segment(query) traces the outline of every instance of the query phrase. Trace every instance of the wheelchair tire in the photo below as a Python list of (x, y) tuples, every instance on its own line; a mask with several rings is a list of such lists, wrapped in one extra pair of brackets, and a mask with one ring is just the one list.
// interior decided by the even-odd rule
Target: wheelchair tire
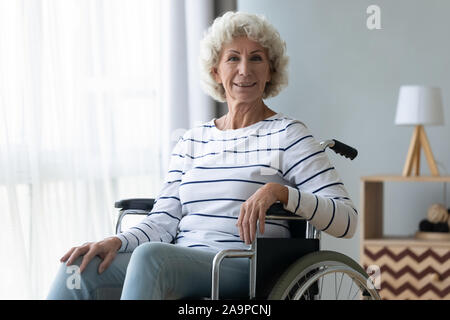
[[(340, 292), (348, 291), (347, 298), (353, 299), (360, 293), (359, 297), (370, 300), (380, 300), (378, 292), (374, 287), (370, 278), (361, 266), (349, 257), (333, 251), (318, 251), (306, 255), (294, 262), (282, 275), (278, 280), (272, 289), (268, 297), (269, 300), (311, 300), (313, 299), (338, 300)], [(333, 284), (333, 273), (335, 287), (334, 289), (335, 297), (331, 297), (323, 296), (323, 284), (326, 283), (325, 288)], [(351, 280), (350, 290), (342, 289), (342, 282), (345, 275)], [(325, 280), (325, 276), (331, 276), (331, 280)], [(331, 292), (331, 296), (334, 290), (328, 290), (327, 294)], [(356, 293), (352, 290), (352, 288), (356, 288)], [(341, 274), (340, 280), (338, 274)], [(336, 287), (339, 282), (339, 288)]]

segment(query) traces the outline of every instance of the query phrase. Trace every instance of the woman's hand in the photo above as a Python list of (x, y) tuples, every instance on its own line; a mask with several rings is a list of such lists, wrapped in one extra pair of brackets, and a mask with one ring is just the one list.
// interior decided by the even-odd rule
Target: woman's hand
[(259, 220), (259, 228), (262, 235), (264, 233), (266, 212), (270, 207), (273, 204), (277, 201), (281, 201), (283, 203), (287, 203), (288, 199), (288, 189), (284, 186), (277, 183), (267, 183), (253, 194), (247, 201), (242, 204), (238, 221), (236, 225), (239, 229), (240, 238), (247, 244), (251, 244), (254, 240), (256, 236), (257, 221)]
[(100, 264), (98, 270), (99, 274), (106, 270), (111, 263), (115, 257), (121, 245), (121, 240), (117, 237), (113, 236), (97, 242), (89, 242), (84, 244), (80, 246), (71, 248), (59, 261), (63, 262), (67, 261), (67, 266), (70, 266), (79, 256), (84, 255), (82, 262), (80, 266), (80, 272), (81, 274), (90, 261), (97, 255), (103, 260)]

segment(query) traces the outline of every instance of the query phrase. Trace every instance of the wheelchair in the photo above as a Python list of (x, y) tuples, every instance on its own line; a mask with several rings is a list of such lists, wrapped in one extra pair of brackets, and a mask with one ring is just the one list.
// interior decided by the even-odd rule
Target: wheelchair
[[(380, 300), (380, 296), (370, 277), (360, 265), (349, 257), (337, 252), (320, 250), (320, 232), (305, 219), (285, 210), (281, 203), (275, 203), (269, 209), (266, 215), (266, 220), (287, 220), (291, 233), (291, 238), (256, 238), (249, 249), (226, 249), (219, 252), (214, 257), (212, 267), (211, 292), (210, 300), (219, 300), (219, 279), (221, 262), (226, 258), (250, 258), (249, 269), (249, 292), (248, 299), (253, 300), (349, 300), (359, 299), (368, 300)], [(127, 199), (115, 202), (115, 207), (120, 209), (116, 227), (116, 233), (120, 233), (123, 218), (127, 215), (147, 215), (153, 208), (154, 199)], [(337, 140), (333, 139), (320, 142), (324, 150), (328, 147), (335, 152), (352, 160), (357, 156), (357, 150)]]

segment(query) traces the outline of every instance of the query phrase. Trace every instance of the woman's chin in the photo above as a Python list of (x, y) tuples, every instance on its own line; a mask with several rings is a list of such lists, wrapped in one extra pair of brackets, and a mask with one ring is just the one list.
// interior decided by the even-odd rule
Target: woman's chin
[(251, 92), (250, 90), (246, 91), (242, 90), (243, 91), (239, 90), (240, 91), (235, 91), (230, 95), (228, 96), (232, 97), (233, 100), (236, 100), (242, 102), (252, 102), (258, 100), (262, 100), (262, 95), (259, 93)]

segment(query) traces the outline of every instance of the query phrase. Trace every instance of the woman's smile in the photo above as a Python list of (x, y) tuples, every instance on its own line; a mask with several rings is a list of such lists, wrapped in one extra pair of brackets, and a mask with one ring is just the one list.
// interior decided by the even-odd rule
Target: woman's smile
[(236, 86), (240, 88), (245, 88), (243, 89), (251, 88), (256, 86), (256, 82), (248, 82), (246, 83), (232, 83)]

